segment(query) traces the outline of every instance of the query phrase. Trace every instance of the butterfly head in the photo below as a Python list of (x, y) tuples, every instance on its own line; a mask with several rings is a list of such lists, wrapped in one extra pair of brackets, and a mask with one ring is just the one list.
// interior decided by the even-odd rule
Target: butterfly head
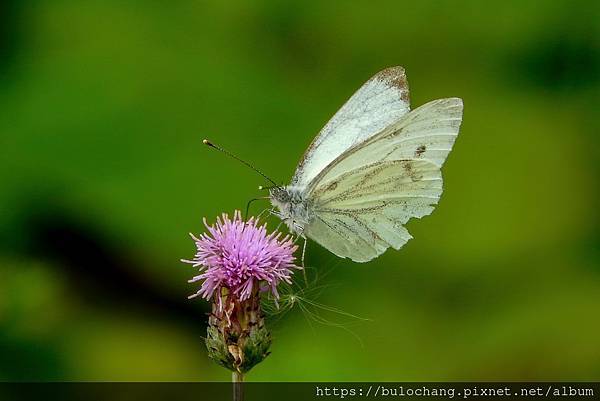
[(279, 210), (279, 216), (286, 224), (292, 232), (302, 235), (305, 226), (310, 223), (310, 204), (304, 195), (303, 191), (293, 186), (285, 187), (274, 187), (269, 190), (270, 198), (271, 203)]

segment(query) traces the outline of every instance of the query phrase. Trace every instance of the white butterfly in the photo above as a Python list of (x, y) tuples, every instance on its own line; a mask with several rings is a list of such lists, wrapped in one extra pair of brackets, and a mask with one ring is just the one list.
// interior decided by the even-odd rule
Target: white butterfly
[(399, 249), (412, 237), (403, 225), (412, 217), (420, 218), (432, 212), (442, 193), (442, 178), (440, 170), (457, 137), (462, 119), (463, 102), (460, 98), (451, 98), (434, 100), (411, 111), (409, 107), (409, 91), (404, 69), (400, 67), (391, 67), (378, 73), (366, 82), (342, 107), (325, 126), (311, 144), (299, 163), (289, 186), (270, 188), (270, 201), (279, 211), (275, 212), (288, 226), (292, 232), (315, 241), (339, 257), (346, 257), (358, 262), (366, 262), (380, 255), (389, 247)]

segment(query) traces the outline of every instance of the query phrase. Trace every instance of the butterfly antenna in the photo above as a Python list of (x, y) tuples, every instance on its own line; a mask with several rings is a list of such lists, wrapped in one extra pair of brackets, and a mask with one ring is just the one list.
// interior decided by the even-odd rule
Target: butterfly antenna
[(265, 186), (259, 185), (258, 188), (260, 190), (269, 190), (275, 188), (280, 188), (280, 186), (278, 185)]
[(206, 145), (215, 149), (240, 162), (262, 176), (276, 187), (281, 187), (277, 183), (255, 167), (249, 163), (230, 152), (213, 143), (206, 139), (201, 142)]

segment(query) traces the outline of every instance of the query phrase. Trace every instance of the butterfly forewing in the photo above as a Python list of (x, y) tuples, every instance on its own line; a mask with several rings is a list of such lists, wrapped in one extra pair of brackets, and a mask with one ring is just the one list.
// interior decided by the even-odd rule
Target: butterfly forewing
[(309, 193), (317, 187), (325, 185), (344, 173), (378, 161), (385, 161), (409, 159), (418, 160), (427, 160), (441, 167), (446, 159), (458, 134), (462, 118), (462, 100), (458, 98), (449, 98), (432, 101), (410, 112), (400, 120), (363, 142), (356, 145), (346, 151), (332, 162), (316, 176), (307, 189)]
[(391, 67), (376, 74), (363, 85), (342, 107), (323, 128), (311, 144), (300, 161), (291, 182), (292, 186), (305, 187), (330, 163), (350, 148), (366, 140), (397, 121), (409, 111), (409, 91), (404, 69), (400, 67)]

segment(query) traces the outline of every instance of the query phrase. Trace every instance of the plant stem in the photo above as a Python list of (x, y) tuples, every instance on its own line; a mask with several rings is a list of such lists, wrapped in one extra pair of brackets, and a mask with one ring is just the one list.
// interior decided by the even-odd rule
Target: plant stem
[(243, 390), (243, 383), (244, 377), (242, 373), (233, 371), (235, 372), (232, 372), (233, 394), (233, 401), (243, 401), (244, 397)]

